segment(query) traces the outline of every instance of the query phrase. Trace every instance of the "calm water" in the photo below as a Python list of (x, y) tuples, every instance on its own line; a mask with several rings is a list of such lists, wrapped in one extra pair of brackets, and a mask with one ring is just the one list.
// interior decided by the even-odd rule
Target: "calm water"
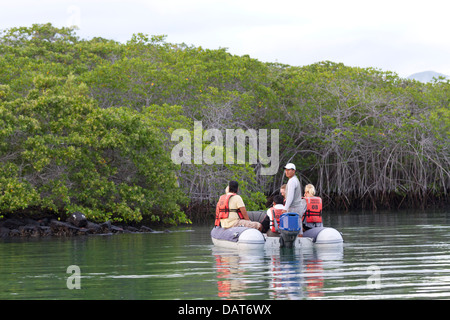
[[(326, 225), (335, 227), (343, 233), (345, 242), (341, 249), (283, 250), (267, 251), (253, 254), (219, 250), (213, 247), (210, 237), (210, 226), (194, 226), (171, 233), (131, 234), (62, 239), (16, 240), (0, 240), (0, 299), (231, 299), (443, 299), (450, 299), (450, 213), (408, 213), (328, 214), (325, 220)], [(69, 290), (66, 283), (77, 284), (67, 268), (72, 265), (79, 266), (81, 275), (78, 289)]]

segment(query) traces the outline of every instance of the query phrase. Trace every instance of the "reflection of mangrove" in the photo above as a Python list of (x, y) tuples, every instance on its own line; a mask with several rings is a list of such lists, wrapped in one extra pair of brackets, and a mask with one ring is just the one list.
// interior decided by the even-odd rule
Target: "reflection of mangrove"
[(341, 264), (343, 256), (343, 247), (322, 248), (296, 249), (284, 249), (253, 253), (215, 249), (213, 253), (215, 258), (217, 274), (218, 297), (222, 299), (232, 299), (241, 298), (254, 290), (261, 287), (262, 282), (269, 299), (295, 299), (320, 297), (324, 295), (324, 288), (326, 284), (326, 278), (324, 274), (324, 268)]

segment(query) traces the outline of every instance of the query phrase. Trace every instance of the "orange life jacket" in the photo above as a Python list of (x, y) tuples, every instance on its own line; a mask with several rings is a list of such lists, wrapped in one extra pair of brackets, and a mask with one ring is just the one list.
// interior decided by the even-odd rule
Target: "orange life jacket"
[(280, 224), (280, 218), (282, 214), (283, 209), (279, 209), (271, 208), (272, 214), (272, 218), (270, 222), (271, 230), (273, 232), (278, 232), (278, 230), (277, 230)]
[(236, 195), (236, 193), (231, 193), (233, 194), (228, 193), (230, 194), (225, 194), (221, 196), (218, 202), (216, 207), (216, 211), (215, 226), (220, 226), (220, 220), (223, 219), (227, 219), (231, 211), (236, 212), (237, 212), (240, 218), (243, 219), (243, 215), (241, 213), (239, 209), (230, 209), (229, 206), (229, 201), (232, 196)]
[(303, 221), (304, 223), (306, 218), (306, 223), (322, 223), (322, 199), (319, 197), (305, 197), (302, 199), (305, 199), (307, 204), (307, 209), (303, 217)]

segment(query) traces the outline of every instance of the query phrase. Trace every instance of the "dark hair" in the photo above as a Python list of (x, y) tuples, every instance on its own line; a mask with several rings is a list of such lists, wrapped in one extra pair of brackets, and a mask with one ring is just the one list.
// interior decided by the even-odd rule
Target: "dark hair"
[(234, 181), (230, 181), (229, 184), (229, 192), (232, 193), (237, 193), (238, 189), (238, 182)]
[(278, 195), (274, 196), (273, 200), (275, 204), (283, 204), (284, 200), (284, 197), (281, 195)]

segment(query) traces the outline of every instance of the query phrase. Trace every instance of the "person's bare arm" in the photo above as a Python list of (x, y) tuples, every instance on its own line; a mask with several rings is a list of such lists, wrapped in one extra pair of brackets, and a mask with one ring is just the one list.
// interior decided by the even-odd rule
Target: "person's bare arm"
[(245, 207), (240, 207), (239, 209), (242, 215), (245, 220), (250, 220)]

